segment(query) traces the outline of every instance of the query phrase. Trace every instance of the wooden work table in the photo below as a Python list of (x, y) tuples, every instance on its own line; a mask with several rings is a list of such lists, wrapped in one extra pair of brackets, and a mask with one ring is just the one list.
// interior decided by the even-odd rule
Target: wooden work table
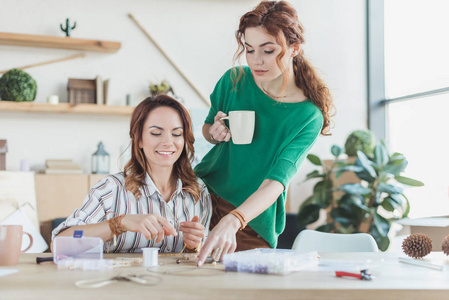
[[(225, 272), (222, 264), (212, 265), (207, 263), (201, 268), (196, 267), (194, 263), (184, 261), (179, 264), (175, 261), (180, 257), (159, 257), (159, 267), (149, 269), (151, 273), (141, 266), (121, 267), (106, 271), (58, 270), (56, 265), (49, 261), (38, 266), (35, 262), (36, 256), (50, 256), (50, 254), (23, 254), (17, 266), (0, 268), (19, 269), (18, 273), (0, 277), (0, 299), (65, 299), (147, 299), (265, 299), (442, 299), (449, 299), (449, 260), (440, 252), (433, 252), (429, 256), (432, 261), (443, 263), (445, 267), (442, 271), (398, 263), (398, 253), (380, 253), (320, 253), (321, 261), (346, 262), (367, 262), (372, 268), (374, 279), (370, 281), (359, 280), (352, 278), (337, 278), (333, 271), (305, 271), (282, 275), (273, 275)], [(79, 288), (75, 286), (75, 281), (99, 278), (108, 278), (121, 273), (146, 274), (153, 275), (158, 284), (153, 286), (145, 286), (130, 282), (117, 282), (98, 288)], [(105, 254), (105, 258), (130, 257), (138, 257), (138, 254)]]

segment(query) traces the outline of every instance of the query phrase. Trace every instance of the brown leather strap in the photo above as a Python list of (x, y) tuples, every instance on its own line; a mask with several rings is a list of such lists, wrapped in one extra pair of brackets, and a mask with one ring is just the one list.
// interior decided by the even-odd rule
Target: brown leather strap
[(234, 215), (240, 221), (241, 225), (240, 229), (238, 230), (243, 230), (247, 225), (246, 217), (239, 211), (240, 210), (235, 209), (231, 211), (230, 210), (230, 214)]

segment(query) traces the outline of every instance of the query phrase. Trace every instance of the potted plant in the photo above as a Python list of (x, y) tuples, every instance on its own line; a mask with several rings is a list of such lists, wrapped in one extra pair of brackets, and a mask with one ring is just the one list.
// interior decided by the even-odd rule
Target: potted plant
[[(389, 154), (384, 142), (380, 142), (375, 146), (371, 158), (360, 150), (356, 151), (357, 157), (353, 163), (337, 159), (342, 151), (342, 148), (334, 145), (331, 149), (332, 154), (337, 158), (330, 167), (326, 167), (318, 156), (310, 154), (306, 158), (315, 165), (320, 166), (322, 170), (316, 170), (308, 174), (306, 179), (319, 178), (313, 189), (313, 193), (301, 206), (298, 213), (298, 225), (305, 226), (318, 220), (319, 214), (323, 208), (327, 211), (326, 223), (320, 226), (316, 230), (325, 232), (348, 233), (366, 232), (371, 234), (377, 242), (380, 250), (385, 251), (390, 243), (388, 236), (392, 221), (407, 217), (410, 209), (409, 203), (403, 192), (403, 186), (423, 186), (422, 182), (401, 175), (408, 163), (404, 155), (400, 153)], [(334, 187), (334, 180), (344, 173), (349, 171), (354, 172), (361, 182), (355, 183), (346, 183)]]
[(174, 93), (173, 89), (169, 83), (165, 80), (163, 80), (159, 83), (150, 82), (149, 87), (150, 92), (152, 96), (155, 96), (159, 94), (166, 94), (170, 92), (174, 95)]
[(0, 79), (0, 98), (3, 100), (15, 101), (19, 102), (28, 101), (34, 101), (36, 96), (37, 90), (37, 85), (35, 80), (27, 73), (19, 69), (11, 69), (4, 74)]

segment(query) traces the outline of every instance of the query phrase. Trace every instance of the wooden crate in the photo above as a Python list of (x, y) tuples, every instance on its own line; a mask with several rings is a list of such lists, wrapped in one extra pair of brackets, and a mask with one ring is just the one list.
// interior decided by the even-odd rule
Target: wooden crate
[(69, 78), (67, 87), (69, 103), (72, 105), (75, 105), (81, 103), (91, 103), (96, 104), (96, 95), (97, 94), (96, 87), (96, 79), (79, 79)]

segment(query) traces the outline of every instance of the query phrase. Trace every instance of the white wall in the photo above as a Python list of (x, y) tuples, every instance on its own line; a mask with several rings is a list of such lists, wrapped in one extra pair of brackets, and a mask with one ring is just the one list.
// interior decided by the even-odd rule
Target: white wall
[[(57, 0), (36, 1), (32, 0), (0, 0), (0, 31), (7, 32), (63, 36), (58, 26), (68, 17), (73, 21), (77, 21), (77, 28), (72, 32), (72, 37), (118, 41), (122, 43), (121, 50), (112, 54), (88, 52), (84, 58), (29, 69), (25, 70), (36, 79), (38, 86), (37, 102), (45, 102), (47, 95), (56, 94), (62, 99), (67, 99), (66, 86), (68, 78), (93, 78), (98, 75), (110, 79), (109, 103), (113, 105), (125, 105), (126, 94), (132, 93), (137, 103), (148, 95), (148, 81), (167, 78), (177, 93), (183, 98), (188, 108), (205, 107), (201, 100), (169, 63), (150, 42), (128, 16), (131, 12), (206, 96), (210, 94), (216, 82), (225, 70), (232, 66), (232, 56), (236, 48), (234, 33), (241, 15), (256, 5), (259, 1), (151, 0), (122, 1), (118, 0), (81, 0), (77, 1)], [(334, 119), (335, 125), (332, 137), (320, 137), (312, 152), (321, 156), (330, 156), (329, 148), (333, 143), (343, 144), (349, 131), (366, 127), (366, 10), (365, 0), (297, 0), (291, 2), (297, 9), (301, 20), (306, 29), (305, 53), (327, 82), (335, 98), (338, 113)], [(118, 171), (117, 161), (121, 150), (128, 142), (129, 117), (108, 116), (20, 113), (0, 112), (0, 139), (8, 139), (7, 169), (13, 171), (20, 170), (20, 159), (28, 159), (33, 170), (42, 169), (46, 158), (71, 158), (82, 166), (85, 173), (90, 172), (90, 157), (101, 139), (111, 155), (111, 172)], [(74, 50), (51, 49), (7, 46), (0, 46), (0, 70), (16, 67), (64, 57), (79, 53)], [(291, 209), (296, 211), (299, 202), (310, 194), (311, 183), (298, 185), (305, 175), (314, 168), (306, 161), (291, 185), (292, 205)]]
[[(306, 37), (305, 54), (319, 71), (334, 97), (337, 113), (333, 119), (334, 125), (331, 136), (320, 136), (311, 152), (323, 158), (333, 158), (329, 150), (334, 143), (343, 146), (346, 138), (353, 130), (367, 128), (367, 68), (366, 1), (354, 0), (297, 0), (292, 2), (296, 7), (300, 19), (306, 29)], [(290, 210), (296, 212), (299, 207), (300, 202), (310, 196), (314, 182), (310, 181), (303, 183), (306, 174), (316, 168), (306, 160), (290, 186), (291, 203)]]

